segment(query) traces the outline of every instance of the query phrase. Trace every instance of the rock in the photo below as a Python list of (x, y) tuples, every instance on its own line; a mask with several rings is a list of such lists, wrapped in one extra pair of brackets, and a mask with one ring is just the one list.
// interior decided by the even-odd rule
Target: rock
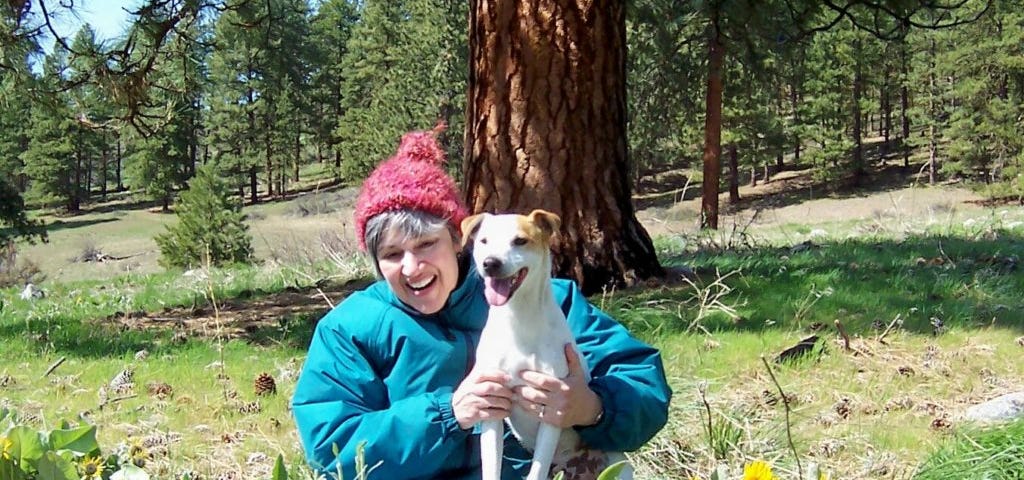
[(983, 403), (968, 408), (965, 413), (965, 419), (972, 421), (987, 422), (993, 422), (1011, 420), (1019, 418), (1024, 418), (1024, 391), (1020, 391), (1003, 395)]
[(33, 283), (28, 283), (20, 294), (20, 298), (24, 300), (28, 300), (32, 299), (41, 298), (45, 296), (45, 292), (37, 287)]

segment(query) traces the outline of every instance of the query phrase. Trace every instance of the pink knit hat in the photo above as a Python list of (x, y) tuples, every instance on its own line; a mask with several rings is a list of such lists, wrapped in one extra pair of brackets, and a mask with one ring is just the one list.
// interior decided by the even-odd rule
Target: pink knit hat
[(378, 166), (364, 182), (356, 203), (354, 215), (360, 250), (366, 251), (365, 232), (367, 220), (381, 213), (405, 209), (422, 211), (447, 220), (458, 232), (461, 221), (468, 215), (454, 181), (442, 168), (446, 156), (435, 138), (445, 127), (441, 123), (432, 131), (418, 131), (407, 133), (403, 136), (396, 154)]

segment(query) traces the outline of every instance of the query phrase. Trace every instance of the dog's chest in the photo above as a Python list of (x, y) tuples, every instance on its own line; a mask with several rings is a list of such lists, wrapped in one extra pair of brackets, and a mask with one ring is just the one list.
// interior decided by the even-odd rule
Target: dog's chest
[(523, 322), (508, 318), (503, 312), (492, 309), (485, 327), (482, 332), (477, 352), (477, 364), (487, 368), (496, 368), (511, 374), (514, 378), (518, 378), (518, 372), (525, 370), (537, 371), (561, 378), (568, 374), (568, 366), (565, 359), (564, 346), (575, 341), (562, 314), (558, 309), (533, 318), (547, 318), (542, 322)]

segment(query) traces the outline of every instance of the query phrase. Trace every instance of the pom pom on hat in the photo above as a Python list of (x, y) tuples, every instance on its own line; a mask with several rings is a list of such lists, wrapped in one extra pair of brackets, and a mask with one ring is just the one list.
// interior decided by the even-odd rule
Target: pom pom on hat
[(442, 123), (432, 131), (418, 131), (406, 133), (402, 138), (395, 154), (376, 168), (364, 182), (357, 200), (354, 214), (360, 250), (366, 251), (365, 231), (367, 220), (381, 213), (405, 209), (422, 211), (447, 220), (458, 232), (460, 223), (467, 214), (454, 180), (442, 169), (446, 156), (435, 138), (445, 128)]

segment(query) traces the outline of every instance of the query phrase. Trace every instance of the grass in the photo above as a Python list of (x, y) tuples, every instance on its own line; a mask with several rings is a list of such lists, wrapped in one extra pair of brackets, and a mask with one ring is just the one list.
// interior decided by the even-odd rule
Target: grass
[(997, 428), (989, 427), (972, 428), (957, 434), (956, 438), (928, 457), (917, 473), (918, 480), (932, 480), (953, 478), (1004, 479), (1020, 479), (1024, 466), (1024, 421), (1018, 421)]
[[(796, 478), (797, 465), (785, 435), (788, 427), (803, 467), (815, 462), (839, 478), (989, 478), (948, 474), (1019, 444), (1020, 427), (977, 431), (957, 419), (964, 407), (1024, 387), (1019, 338), (1024, 336), (1024, 212), (1019, 210), (961, 212), (924, 217), (905, 215), (819, 223), (756, 225), (706, 235), (689, 231), (655, 238), (665, 265), (692, 270), (690, 278), (650, 288), (611, 293), (591, 299), (662, 351), (674, 397), (669, 425), (634, 458), (639, 478), (708, 478), (717, 465), (728, 464), (734, 472), (752, 459), (767, 459), (781, 478)], [(282, 453), (293, 475), (308, 478), (287, 404), (316, 316), (306, 314), (287, 315), (253, 330), (230, 333), (227, 311), (212, 316), (211, 297), (223, 303), (313, 285), (322, 278), (347, 279), (369, 275), (364, 264), (323, 261), (325, 241), (349, 253), (345, 238), (313, 234), (338, 223), (328, 201), (304, 206), (312, 215), (298, 215), (296, 205), (286, 202), (249, 207), (257, 244), (263, 242), (264, 265), (199, 272), (137, 272), (70, 280), (58, 275), (45, 285), (48, 297), (35, 301), (20, 300), (15, 289), (4, 291), (0, 322), (0, 403), (15, 409), (24, 421), (42, 430), (63, 420), (96, 422), (105, 451), (122, 444), (143, 443), (153, 456), (147, 468), (156, 478), (181, 478), (187, 471), (211, 479), (230, 471), (242, 478), (266, 478), (276, 456)], [(141, 211), (106, 214), (51, 234), (61, 250), (45, 250), (53, 258), (75, 255), (74, 236), (90, 231), (100, 249), (148, 235), (152, 228), (96, 221), (106, 215), (160, 215)], [(141, 330), (119, 320), (140, 311), (166, 313), (170, 319), (197, 306), (209, 313), (204, 336), (181, 340), (179, 323)], [(791, 406), (791, 423), (763, 362), (813, 332), (822, 338), (818, 353), (790, 363), (770, 364)], [(100, 407), (99, 389), (125, 367), (135, 370), (134, 395)], [(277, 395), (256, 397), (252, 381), (263, 371), (277, 379)], [(837, 319), (851, 338), (848, 351), (833, 325)], [(157, 383), (172, 386), (171, 395), (156, 394)], [(68, 265), (62, 268), (89, 270), (93, 265)], [(985, 434), (1003, 443), (978, 440)], [(105, 227), (118, 238), (101, 236)]]

